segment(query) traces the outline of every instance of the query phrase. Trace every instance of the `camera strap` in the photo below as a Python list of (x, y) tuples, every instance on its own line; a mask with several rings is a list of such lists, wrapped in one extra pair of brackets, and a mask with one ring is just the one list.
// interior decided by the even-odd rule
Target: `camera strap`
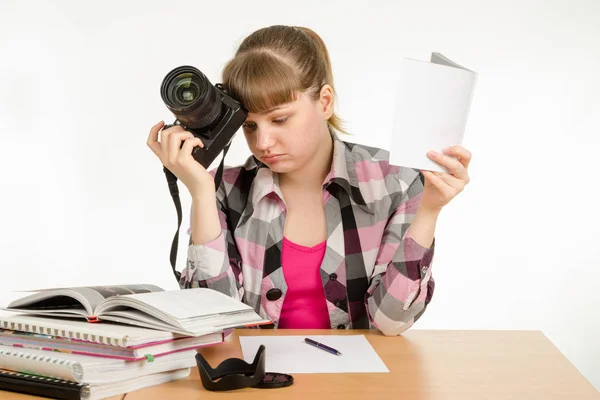
[[(177, 177), (169, 170), (165, 167), (162, 167), (168, 183), (168, 187), (174, 203), (177, 213), (178, 220), (176, 233), (175, 233), (170, 252), (170, 261), (174, 275), (179, 283), (182, 274), (176, 270), (177, 248), (178, 250), (179, 233), (182, 221), (182, 209), (177, 182)], [(214, 180), (215, 180), (215, 187), (218, 191), (222, 177), (224, 165), (224, 160), (231, 143), (230, 141), (223, 149), (223, 157), (217, 169)]]

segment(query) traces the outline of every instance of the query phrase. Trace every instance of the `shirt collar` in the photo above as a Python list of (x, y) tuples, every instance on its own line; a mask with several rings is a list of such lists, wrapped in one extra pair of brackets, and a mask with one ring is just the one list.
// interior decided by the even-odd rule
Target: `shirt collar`
[(356, 204), (369, 213), (373, 214), (373, 211), (365, 201), (359, 185), (356, 169), (356, 163), (361, 160), (356, 159), (356, 155), (352, 151), (353, 144), (344, 142), (332, 131), (333, 145), (333, 156), (331, 169), (324, 181), (324, 188), (335, 182), (344, 189), (348, 195)]
[[(352, 151), (353, 144), (344, 142), (340, 139), (335, 132), (331, 132), (333, 143), (333, 155), (331, 168), (323, 183), (323, 187), (326, 188), (333, 183), (338, 184), (359, 207), (371, 214), (373, 214), (371, 207), (365, 201), (359, 185), (356, 170), (356, 161), (355, 156)], [(260, 200), (266, 196), (275, 194), (283, 201), (283, 196), (279, 186), (278, 178), (278, 174), (274, 173), (264, 164), (252, 156), (247, 162), (245, 168), (257, 168), (257, 173), (254, 179), (250, 195), (251, 200), (254, 207)]]

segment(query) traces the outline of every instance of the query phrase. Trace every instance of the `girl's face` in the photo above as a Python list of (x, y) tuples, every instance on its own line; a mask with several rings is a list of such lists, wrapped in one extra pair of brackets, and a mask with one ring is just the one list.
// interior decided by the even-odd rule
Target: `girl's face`
[(301, 169), (325, 146), (321, 146), (326, 140), (330, 140), (327, 122), (333, 112), (333, 91), (329, 85), (325, 85), (321, 91), (319, 100), (314, 100), (304, 92), (299, 94), (296, 100), (276, 107), (261, 113), (249, 113), (243, 126), (243, 130), (249, 147), (254, 156), (269, 167), (273, 171), (279, 173), (286, 173)]

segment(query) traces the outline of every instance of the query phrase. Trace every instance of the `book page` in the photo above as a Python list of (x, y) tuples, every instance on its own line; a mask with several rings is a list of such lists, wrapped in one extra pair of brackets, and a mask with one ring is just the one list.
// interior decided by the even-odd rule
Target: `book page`
[(15, 312), (21, 314), (25, 314), (43, 317), (54, 317), (71, 318), (75, 318), (88, 319), (88, 313), (85, 309), (81, 308), (41, 308), (37, 309), (19, 308), (10, 308), (10, 309), (2, 307), (0, 310)]
[(44, 290), (12, 301), (5, 309), (9, 310), (36, 314), (36, 310), (41, 315), (51, 313), (55, 313), (59, 314), (72, 313), (75, 315), (92, 315), (94, 304), (99, 303), (102, 299), (95, 291), (83, 289), (58, 289), (54, 290)]
[(192, 289), (173, 290), (160, 292), (139, 294), (123, 296), (107, 299), (102, 305), (97, 308), (98, 316), (102, 316), (103, 313), (108, 313), (113, 306), (118, 308), (123, 306), (135, 308), (146, 312), (150, 314), (150, 309), (156, 310), (151, 314), (157, 318), (168, 316), (179, 321), (183, 320), (204, 317), (216, 314), (231, 313), (251, 309), (251, 307), (233, 298), (215, 290), (204, 288), (190, 288)]
[(98, 286), (94, 286), (84, 287), (87, 289), (91, 289), (97, 292), (101, 296), (105, 299), (114, 296), (126, 295), (144, 293), (161, 292), (165, 290), (157, 286), (149, 284), (139, 284), (137, 285), (118, 285)]
[(390, 164), (411, 168), (441, 172), (448, 172), (445, 168), (428, 158), (426, 153), (431, 150), (441, 152), (448, 147), (462, 144), (465, 129), (471, 105), (477, 74), (454, 63), (438, 53), (433, 53), (431, 62), (408, 59), (402, 61), (394, 109), (394, 118), (390, 149)]
[(9, 304), (8, 308), (35, 310), (39, 310), (46, 314), (56, 312), (60, 312), (63, 316), (69, 309), (82, 308), (74, 314), (82, 314), (82, 310), (88, 316), (94, 315), (94, 311), (99, 304), (105, 299), (110, 297), (141, 293), (146, 293), (163, 291), (163, 289), (157, 286), (148, 284), (141, 284), (137, 285), (116, 285), (61, 288), (53, 288), (41, 289), (35, 293), (16, 300)]
[(109, 312), (104, 313), (100, 316), (101, 321), (108, 321), (150, 329), (167, 331), (183, 335), (189, 335), (189, 333), (184, 331), (179, 325), (180, 323), (166, 322), (147, 313), (135, 309), (128, 308), (120, 310), (112, 310)]

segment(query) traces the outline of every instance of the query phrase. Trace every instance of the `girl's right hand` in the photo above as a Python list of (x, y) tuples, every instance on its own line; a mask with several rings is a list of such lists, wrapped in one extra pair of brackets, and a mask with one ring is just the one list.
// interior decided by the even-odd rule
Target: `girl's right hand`
[[(161, 131), (164, 126), (164, 121), (161, 121), (152, 127), (148, 137), (147, 144), (164, 166), (176, 176), (188, 189), (192, 197), (206, 192), (206, 190), (215, 190), (213, 178), (201, 164), (193, 158), (192, 151), (195, 146), (204, 147), (204, 145), (200, 139), (195, 137), (191, 132), (185, 131), (181, 126), (176, 125)], [(180, 145), (184, 142), (183, 146)]]

